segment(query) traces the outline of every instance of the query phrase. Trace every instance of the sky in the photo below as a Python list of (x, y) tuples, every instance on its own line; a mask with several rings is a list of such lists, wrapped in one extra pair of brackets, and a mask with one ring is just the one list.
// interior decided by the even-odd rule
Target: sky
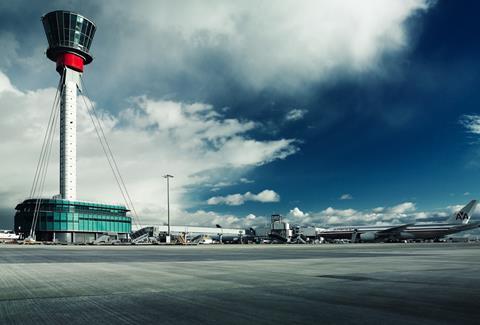
[[(479, 198), (480, 162), (480, 94), (477, 86), (480, 80), (478, 3), (473, 1), (376, 0), (306, 1), (55, 1), (0, 1), (0, 8), (0, 178), (0, 227), (12, 227), (15, 205), (28, 197), (58, 79), (54, 64), (45, 57), (47, 42), (39, 17), (50, 11), (59, 9), (76, 11), (93, 20), (98, 27), (90, 50), (95, 60), (84, 69), (85, 94), (99, 110), (108, 138), (142, 224), (163, 224), (166, 220), (166, 184), (162, 175), (171, 173), (172, 224), (215, 225), (241, 227), (265, 223), (271, 214), (280, 213), (293, 223), (322, 225), (398, 223), (416, 221), (440, 221), (473, 198)], [(89, 201), (122, 203), (122, 199), (80, 98), (78, 112), (78, 198)], [(45, 196), (58, 194), (58, 142), (47, 176)]]

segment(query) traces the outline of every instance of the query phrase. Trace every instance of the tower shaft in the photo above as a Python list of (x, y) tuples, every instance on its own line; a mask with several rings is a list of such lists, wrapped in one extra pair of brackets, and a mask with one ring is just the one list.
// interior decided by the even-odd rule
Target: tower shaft
[(79, 80), (80, 73), (65, 66), (65, 73), (63, 79), (60, 113), (60, 195), (62, 199), (71, 200), (76, 200), (76, 130), (77, 118), (76, 114), (77, 108), (77, 87)]

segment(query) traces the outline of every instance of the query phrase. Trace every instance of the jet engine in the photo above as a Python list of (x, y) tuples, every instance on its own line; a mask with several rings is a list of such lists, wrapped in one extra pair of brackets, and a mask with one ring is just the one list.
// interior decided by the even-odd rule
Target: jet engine
[(400, 237), (401, 241), (402, 240), (414, 239), (415, 237), (412, 233), (406, 232), (401, 232), (399, 237)]
[(359, 234), (359, 239), (362, 241), (367, 242), (374, 241), (378, 238), (377, 233), (378, 232), (372, 231), (368, 232), (367, 232)]

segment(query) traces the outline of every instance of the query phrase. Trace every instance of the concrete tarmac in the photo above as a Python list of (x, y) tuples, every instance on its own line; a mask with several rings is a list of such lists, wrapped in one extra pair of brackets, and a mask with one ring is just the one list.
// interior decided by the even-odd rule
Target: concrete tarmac
[(480, 243), (435, 244), (366, 244), (344, 245), (226, 245), (183, 247), (141, 246), (116, 247), (68, 246), (24, 246), (0, 245), (0, 324), (193, 324), (386, 324), (478, 324), (480, 317)]

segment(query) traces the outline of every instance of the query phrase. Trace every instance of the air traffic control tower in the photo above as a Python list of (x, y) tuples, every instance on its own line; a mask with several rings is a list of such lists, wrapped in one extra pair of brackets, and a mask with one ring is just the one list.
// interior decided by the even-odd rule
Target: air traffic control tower
[(92, 62), (93, 58), (89, 51), (96, 29), (95, 23), (83, 16), (69, 11), (52, 11), (41, 18), (49, 45), (45, 55), (56, 64), (56, 69), (60, 76), (60, 82), (58, 91), (60, 98), (60, 161), (59, 194), (52, 198), (42, 198), (43, 183), (36, 192), (37, 197), (31, 197), (16, 206), (15, 222), (15, 230), (26, 237), (30, 235), (38, 240), (73, 242), (85, 242), (93, 240), (104, 232), (117, 232), (120, 237), (124, 237), (131, 232), (131, 217), (127, 216), (128, 209), (124, 206), (77, 201), (76, 188), (76, 127), (77, 91), (81, 86), (81, 76), (86, 65)]

